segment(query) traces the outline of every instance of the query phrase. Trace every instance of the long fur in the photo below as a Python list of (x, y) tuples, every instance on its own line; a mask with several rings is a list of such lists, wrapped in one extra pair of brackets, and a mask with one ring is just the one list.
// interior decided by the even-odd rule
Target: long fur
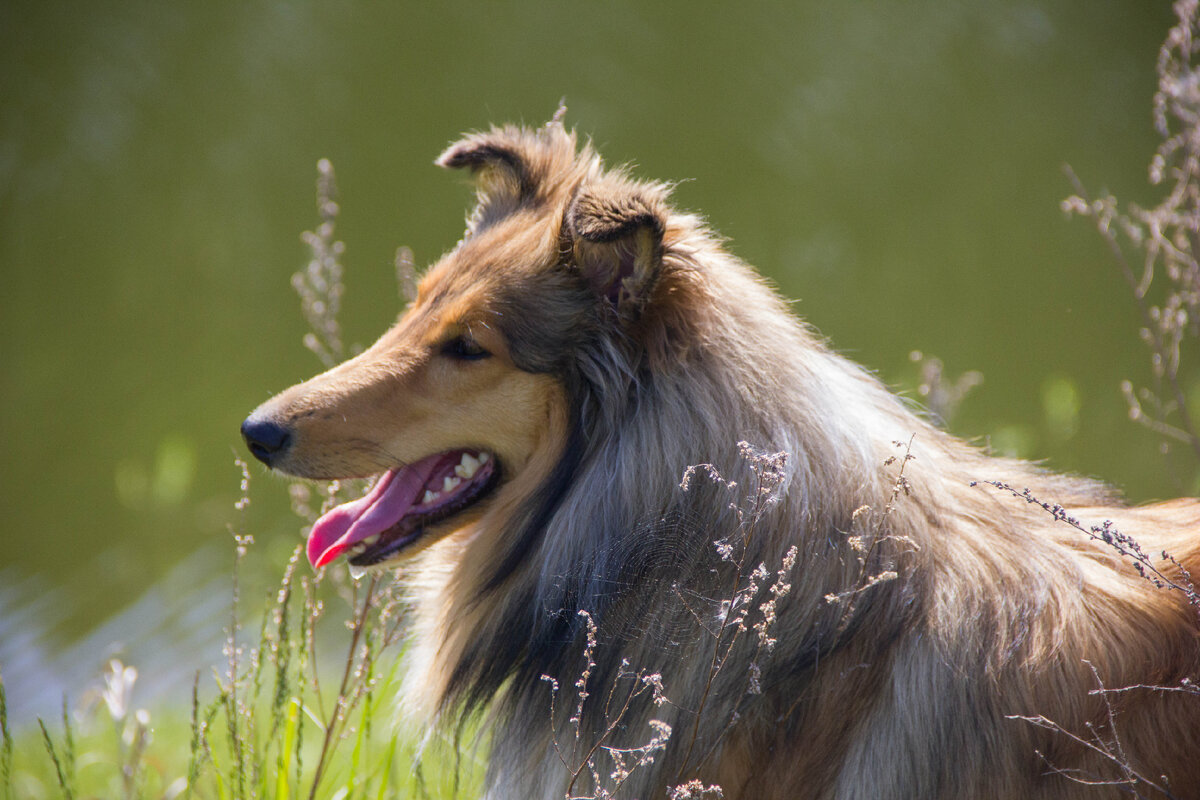
[[(425, 278), (419, 303), (487, 282), (463, 265), (504, 250), (504, 279), (471, 296), (505, 340), (516, 370), (550, 379), (558, 397), (527, 462), (476, 521), (425, 549), (407, 567), (414, 604), (406, 695), (407, 713), (446, 725), (479, 714), (490, 741), (487, 798), (588, 796), (659, 797), (690, 780), (721, 787), (725, 798), (1099, 798), (1124, 796), (1134, 780), (1143, 796), (1200, 797), (1200, 698), (1184, 682), (1200, 680), (1200, 615), (1183, 590), (1156, 587), (1113, 549), (989, 481), (1025, 490), (1091, 524), (1106, 520), (1138, 540), (1163, 573), (1185, 587), (1186, 578), (1161, 550), (1195, 573), (1200, 567), (1200, 507), (1190, 500), (1131, 509), (1096, 483), (988, 455), (929, 424), (867, 372), (829, 349), (749, 267), (730, 255), (697, 217), (670, 208), (669, 188), (608, 169), (557, 122), (540, 129), (499, 128), (468, 136), (439, 161), (477, 172), (480, 196), (462, 244)], [(656, 736), (654, 760), (617, 777), (609, 748), (635, 751)], [(666, 702), (656, 704), (644, 676), (660, 676)], [(575, 720), (581, 674), (587, 698)]]

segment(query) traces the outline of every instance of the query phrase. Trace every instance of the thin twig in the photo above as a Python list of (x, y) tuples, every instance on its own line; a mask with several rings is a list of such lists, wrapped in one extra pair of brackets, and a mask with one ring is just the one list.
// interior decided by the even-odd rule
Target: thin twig
[(316, 766), (308, 800), (315, 800), (331, 748), (338, 722), (344, 712), (346, 701), (346, 693), (355, 664), (355, 653), (365, 625), (367, 616), (372, 606), (372, 595), (378, 580), (378, 575), (372, 574), (360, 611), (353, 623), (351, 640), (347, 653), (345, 668), (331, 717), (326, 722), (323, 742)]

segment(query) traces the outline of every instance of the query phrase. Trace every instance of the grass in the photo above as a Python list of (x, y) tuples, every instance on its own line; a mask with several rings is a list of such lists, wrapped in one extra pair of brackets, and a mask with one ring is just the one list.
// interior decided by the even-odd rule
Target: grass
[[(404, 736), (393, 736), (393, 711), (385, 680), (369, 706), (364, 708), (328, 760), (317, 793), (313, 796), (314, 766), (319, 758), (321, 721), (315, 710), (294, 697), (288, 699), (276, 741), (259, 740), (252, 753), (249, 740), (242, 742), (246, 771), (241, 779), (230, 774), (238, 750), (219, 729), (197, 737), (193, 718), (182, 704), (169, 709), (141, 729), (145, 744), (139, 755), (132, 752), (129, 735), (134, 727), (110, 721), (102, 711), (72, 714), (67, 727), (57, 720), (16, 736), (9, 770), (0, 777), (0, 795), (4, 800), (48, 798), (274, 798), (281, 800), (309, 797), (370, 798), (477, 796), (474, 780), (456, 775), (453, 760), (442, 762), (425, 755), (420, 775), (412, 775), (411, 766), (418, 758), (418, 743)], [(222, 710), (214, 715), (200, 702), (200, 727), (220, 725)], [(270, 710), (260, 706), (259, 719), (270, 720)]]
[[(105, 687), (76, 708), (64, 697), (61, 720), (38, 720), (38, 729), (16, 734), (10, 729), (2, 680), (0, 684), (0, 798), (218, 798), (224, 800), (247, 798), (335, 798), (449, 797), (475, 788), (471, 766), (421, 755), (417, 737), (407, 737), (396, 729), (394, 696), (398, 678), (397, 640), (400, 623), (395, 580), (377, 576), (356, 582), (341, 574), (298, 575), (299, 547), (288, 563), (282, 578), (263, 605), (252, 640), (243, 641), (239, 573), (252, 543), (240, 536), (235, 539), (234, 592), (224, 668), (205, 679), (198, 674), (189, 700), (155, 717), (132, 704), (138, 671), (115, 660), (105, 670)], [(324, 623), (326, 606), (345, 605), (341, 632)], [(341, 647), (344, 659), (336, 670), (318, 650), (325, 646)]]
[[(13, 734), (0, 679), (0, 798), (215, 798), (220, 800), (317, 798), (369, 799), (471, 795), (477, 782), (469, 764), (422, 754), (419, 740), (396, 729), (394, 694), (398, 680), (397, 640), (400, 623), (395, 580), (377, 576), (356, 582), (341, 574), (298, 575), (299, 547), (258, 614), (255, 632), (248, 642), (241, 637), (244, 586), (238, 586), (238, 575), (251, 550), (246, 536), (235, 539), (234, 591), (225, 666), (205, 679), (198, 673), (189, 701), (175, 704), (159, 717), (132, 705), (138, 671), (115, 660), (107, 666), (104, 688), (76, 707), (64, 697), (61, 720), (38, 720), (38, 728)], [(345, 623), (340, 632), (325, 622), (326, 607), (342, 604), (346, 613), (332, 615)], [(334, 670), (318, 648), (340, 647), (344, 659)]]

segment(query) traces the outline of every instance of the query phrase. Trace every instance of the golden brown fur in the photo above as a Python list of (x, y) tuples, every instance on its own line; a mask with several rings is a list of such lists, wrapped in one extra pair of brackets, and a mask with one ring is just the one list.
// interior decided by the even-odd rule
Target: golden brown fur
[[(255, 414), (288, 427), (292, 446), (273, 465), (292, 474), (324, 478), (367, 476), (448, 448), (475, 447), (495, 453), (504, 478), (494, 495), (432, 531), (407, 555), (413, 605), (405, 711), (415, 720), (446, 722), (483, 709), (491, 737), (488, 798), (561, 798), (591, 744), (628, 748), (645, 743), (650, 718), (674, 729), (665, 749), (623, 781), (618, 796), (652, 798), (691, 778), (722, 786), (725, 798), (1099, 798), (1123, 796), (1131, 785), (1119, 762), (1180, 798), (1200, 798), (1200, 695), (1151, 689), (1200, 680), (1197, 609), (1180, 590), (1156, 588), (1113, 549), (987, 481), (998, 481), (1062, 506), (1089, 525), (1107, 520), (1139, 541), (1165, 575), (1183, 583), (1177, 568), (1158, 557), (1165, 548), (1194, 573), (1200, 570), (1200, 506), (1191, 501), (1125, 508), (1098, 485), (985, 454), (929, 425), (860, 368), (828, 350), (746, 266), (725, 252), (697, 218), (670, 208), (668, 188), (607, 169), (556, 121), (539, 130), (501, 128), (465, 137), (438, 162), (474, 171), (480, 196), (463, 240), (424, 275), (419, 296), (400, 322), (365, 353), (276, 397)], [(769, 653), (744, 633), (709, 686), (720, 606), (761, 562), (771, 576), (749, 602), (753, 623), (787, 549), (799, 550), (772, 632), (778, 641)], [(601, 700), (631, 687), (624, 669), (660, 673), (669, 704), (655, 707), (642, 695), (606, 736), (615, 715)], [(737, 443), (789, 455), (772, 496), (755, 506), (755, 465)], [(578, 746), (571, 715), (587, 635), (579, 609), (591, 613), (599, 628)], [(467, 335), (492, 356), (465, 364), (443, 357), (445, 343)], [(710, 463), (735, 489), (698, 473), (686, 491), (679, 484), (687, 467)], [(717, 555), (718, 541), (732, 542), (745, 571)], [(570, 791), (585, 795), (599, 790), (585, 769)], [(553, 717), (546, 674), (562, 686)], [(611, 764), (599, 749), (599, 783), (608, 783)], [(750, 691), (751, 664), (761, 672), (761, 692)], [(1115, 762), (1080, 741), (1111, 748)], [(1165, 796), (1139, 781), (1142, 796)]]

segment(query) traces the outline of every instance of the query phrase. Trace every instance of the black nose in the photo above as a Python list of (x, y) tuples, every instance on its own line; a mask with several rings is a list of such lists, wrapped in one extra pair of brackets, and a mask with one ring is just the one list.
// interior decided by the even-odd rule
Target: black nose
[(270, 419), (260, 419), (252, 415), (241, 425), (241, 432), (250, 452), (258, 459), (270, 467), (286, 451), (291, 441), (291, 434), (287, 428)]

